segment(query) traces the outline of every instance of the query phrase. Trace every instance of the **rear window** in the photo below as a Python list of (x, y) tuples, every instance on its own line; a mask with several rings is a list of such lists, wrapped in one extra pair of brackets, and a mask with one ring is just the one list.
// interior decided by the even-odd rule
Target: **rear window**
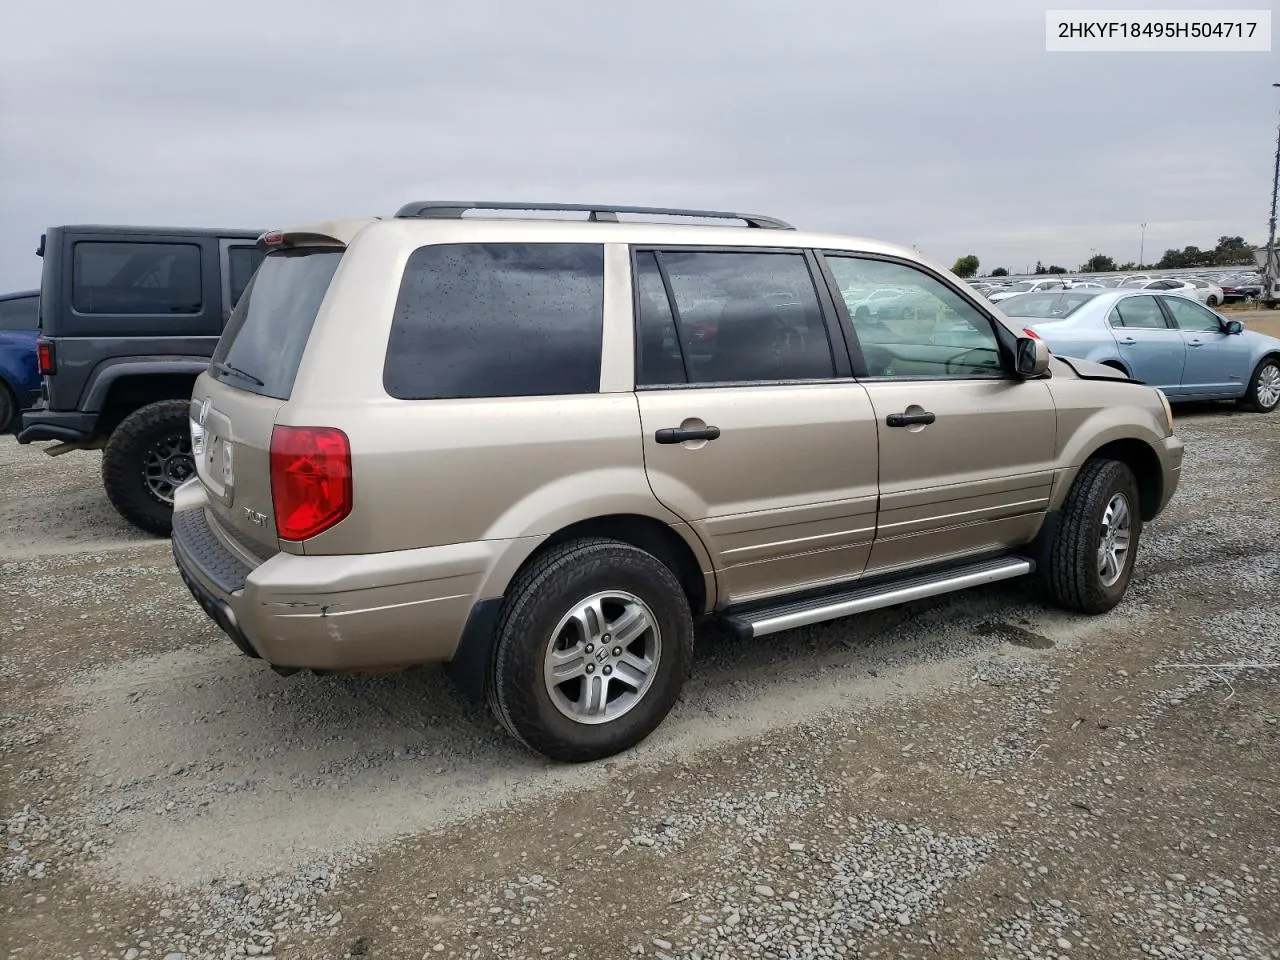
[(22, 298), (0, 301), (0, 330), (35, 330), (39, 328), (39, 297), (26, 297)]
[(200, 248), (198, 244), (82, 241), (75, 243), (73, 248), (72, 303), (76, 312), (83, 314), (198, 314), (202, 308), (202, 293)]
[(232, 312), (211, 361), (211, 375), (241, 389), (284, 400), (290, 396), (300, 361), (320, 306), (344, 251), (339, 248), (311, 248), (273, 252), (265, 257)]
[(433, 244), (412, 252), (406, 265), (389, 339), (384, 371), (384, 388), (398, 399), (435, 399), (586, 394), (599, 390), (603, 321), (603, 245), (546, 243)]
[(1098, 291), (1081, 290), (1068, 292), (1034, 293), (1024, 294), (1009, 298), (999, 303), (999, 308), (1006, 316), (1024, 318), (1061, 319), (1073, 313), (1095, 296)]

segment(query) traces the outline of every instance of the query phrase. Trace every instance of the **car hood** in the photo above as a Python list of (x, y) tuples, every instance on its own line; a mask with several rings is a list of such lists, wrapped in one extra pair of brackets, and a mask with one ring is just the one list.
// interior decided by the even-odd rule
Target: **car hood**
[(1081, 379), (1094, 380), (1116, 380), (1127, 381), (1131, 379), (1122, 371), (1110, 366), (1072, 357), (1054, 355), (1053, 362), (1062, 364), (1069, 368), (1071, 372)]

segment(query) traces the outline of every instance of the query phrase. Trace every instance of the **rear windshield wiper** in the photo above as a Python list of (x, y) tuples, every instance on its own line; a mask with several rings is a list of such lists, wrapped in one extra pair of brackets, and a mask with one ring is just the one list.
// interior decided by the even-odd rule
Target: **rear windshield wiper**
[(253, 375), (243, 370), (224, 361), (215, 361), (212, 365), (219, 373), (229, 374), (249, 381), (260, 387), (265, 387), (265, 382)]

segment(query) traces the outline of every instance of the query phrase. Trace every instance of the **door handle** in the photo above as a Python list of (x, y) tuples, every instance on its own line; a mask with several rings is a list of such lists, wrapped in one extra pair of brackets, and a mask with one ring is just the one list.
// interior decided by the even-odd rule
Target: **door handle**
[(657, 430), (655, 436), (655, 441), (660, 444), (675, 444), (690, 441), (704, 440), (708, 441), (718, 439), (721, 433), (720, 428), (712, 426), (697, 428), (665, 428)]
[(904, 427), (914, 425), (926, 425), (934, 423), (937, 417), (931, 412), (922, 412), (920, 413), (895, 413), (887, 415), (886, 424), (890, 427)]
[(1191, 340), (1187, 342), (1189, 347), (1199, 347), (1203, 345), (1203, 342), (1199, 340)]
[(1137, 342), (1135, 338), (1129, 337), (1119, 339), (1119, 343), (1126, 345), (1132, 345)]

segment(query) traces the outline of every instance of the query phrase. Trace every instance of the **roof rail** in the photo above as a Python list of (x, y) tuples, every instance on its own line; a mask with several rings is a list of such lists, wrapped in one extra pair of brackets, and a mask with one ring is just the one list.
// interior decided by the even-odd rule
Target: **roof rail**
[(423, 201), (405, 204), (396, 214), (396, 218), (450, 219), (461, 218), (465, 212), (477, 210), (584, 212), (589, 213), (588, 220), (594, 222), (618, 222), (618, 214), (742, 220), (748, 227), (772, 229), (795, 230), (792, 225), (772, 217), (723, 211), (598, 204), (497, 202)]

